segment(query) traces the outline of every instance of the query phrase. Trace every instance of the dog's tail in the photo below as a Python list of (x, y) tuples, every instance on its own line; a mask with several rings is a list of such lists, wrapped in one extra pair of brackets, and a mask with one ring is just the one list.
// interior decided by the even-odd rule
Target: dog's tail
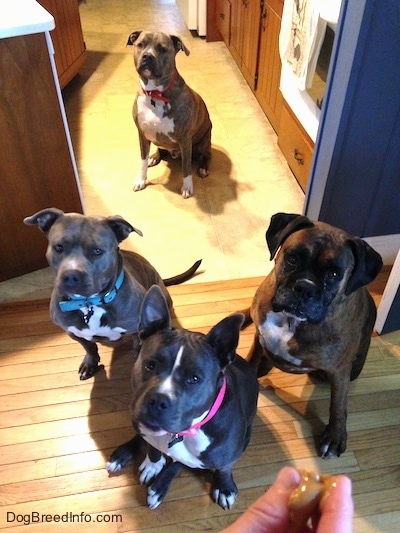
[(168, 286), (180, 284), (192, 278), (198, 269), (202, 261), (203, 260), (198, 260), (186, 271), (182, 273), (172, 277), (165, 279), (163, 279), (165, 286)]
[(247, 309), (239, 311), (237, 312), (243, 314), (245, 318), (243, 324), (241, 328), (241, 330), (243, 330), (253, 323), (253, 321), (250, 314), (250, 308), (247, 308)]

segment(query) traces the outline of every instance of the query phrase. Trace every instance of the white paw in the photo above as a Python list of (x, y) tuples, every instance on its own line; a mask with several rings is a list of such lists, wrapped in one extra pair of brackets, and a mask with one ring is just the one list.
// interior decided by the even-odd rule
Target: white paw
[(147, 484), (160, 473), (164, 466), (166, 462), (165, 456), (164, 458), (163, 454), (157, 462), (152, 462), (147, 455), (145, 459), (139, 467), (139, 471), (141, 474), (139, 479), (141, 484)]
[(162, 500), (157, 493), (157, 492), (150, 488), (148, 490), (147, 503), (149, 508), (152, 509), (156, 509), (162, 502)]
[(137, 179), (134, 183), (133, 189), (134, 191), (138, 191), (143, 190), (146, 186), (146, 179)]
[(192, 196), (194, 191), (192, 176), (190, 175), (183, 178), (183, 183), (181, 191), (182, 195), (183, 198), (186, 199)]
[(117, 461), (116, 460), (111, 462), (109, 460), (106, 464), (106, 469), (108, 473), (114, 473), (118, 472), (122, 470), (121, 464)]
[(218, 488), (213, 491), (213, 497), (215, 502), (219, 504), (224, 510), (228, 509), (230, 510), (233, 506), (236, 500), (237, 494), (237, 493), (232, 492), (227, 495), (223, 493), (220, 492)]

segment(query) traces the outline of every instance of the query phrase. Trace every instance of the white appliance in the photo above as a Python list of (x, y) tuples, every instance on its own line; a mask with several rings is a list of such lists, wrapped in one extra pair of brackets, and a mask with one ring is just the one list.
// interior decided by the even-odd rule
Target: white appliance
[(207, 4), (207, 0), (176, 0), (176, 3), (180, 11), (189, 30), (197, 32), (200, 37), (206, 37), (206, 26)]
[[(320, 108), (310, 95), (308, 90), (300, 90), (298, 81), (292, 70), (291, 66), (283, 60), (281, 72), (280, 87), (283, 96), (286, 101), (311, 139), (315, 142), (319, 125), (320, 113)], [(318, 6), (319, 16), (325, 25), (322, 25), (323, 30), (327, 24), (335, 32), (339, 16), (342, 0), (314, 0), (313, 6)], [(285, 0), (285, 7), (288, 8), (295, 0)], [(320, 39), (318, 50), (321, 48), (323, 39)], [(315, 63), (312, 68), (315, 70)]]

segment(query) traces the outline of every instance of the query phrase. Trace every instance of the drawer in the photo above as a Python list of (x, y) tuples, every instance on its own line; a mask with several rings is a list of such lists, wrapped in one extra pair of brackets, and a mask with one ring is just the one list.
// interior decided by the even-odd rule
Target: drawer
[(281, 114), (278, 132), (278, 144), (287, 161), (290, 168), (294, 174), (302, 189), (306, 192), (314, 146), (313, 142), (305, 131), (292, 112), (285, 101), (281, 110)]

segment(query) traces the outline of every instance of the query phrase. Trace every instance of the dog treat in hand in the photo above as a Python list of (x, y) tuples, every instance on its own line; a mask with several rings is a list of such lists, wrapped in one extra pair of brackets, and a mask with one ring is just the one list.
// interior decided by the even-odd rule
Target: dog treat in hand
[(335, 485), (336, 479), (334, 476), (322, 475), (306, 471), (300, 471), (301, 477), (301, 482), (293, 491), (289, 499), (289, 507), (291, 524), (295, 527), (290, 531), (301, 531), (304, 527), (311, 516), (318, 508), (320, 502), (325, 492)]

